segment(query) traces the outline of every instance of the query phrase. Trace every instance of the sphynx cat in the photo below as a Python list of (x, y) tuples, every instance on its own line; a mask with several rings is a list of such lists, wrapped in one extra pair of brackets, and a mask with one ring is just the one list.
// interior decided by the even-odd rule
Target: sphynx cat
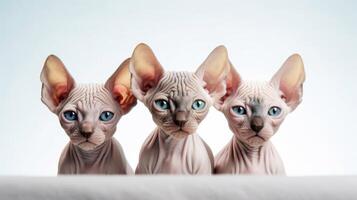
[(305, 79), (305, 74), (302, 60), (299, 55), (295, 54), (287, 59), (280, 69), (272, 78), (269, 82), (260, 82), (244, 81), (232, 66), (226, 80), (226, 95), (217, 102), (215, 106), (219, 110), (224, 114), (234, 135), (230, 142), (215, 156), (215, 174), (247, 174), (284, 175), (285, 171), (283, 163), (278, 153), (269, 139), (275, 134), (288, 113), (292, 112), (301, 102), (303, 93), (303, 83)]
[(60, 59), (54, 55), (50, 55), (46, 60), (41, 74), (42, 88), (42, 101), (52, 112), (58, 116), (61, 125), (70, 139), (63, 151), (60, 158), (58, 168), (58, 174), (133, 174), (132, 169), (126, 160), (123, 149), (117, 140), (112, 137), (116, 130), (116, 126), (120, 118), (130, 110), (136, 104), (136, 100), (130, 91), (130, 86), (129, 59), (125, 60), (108, 80), (104, 85), (100, 84), (77, 84), (69, 73)]
[(195, 73), (185, 72), (164, 72), (164, 70), (152, 51), (146, 44), (139, 44), (134, 50), (130, 64), (130, 71), (132, 74), (132, 91), (138, 100), (142, 101), (152, 114), (152, 117), (157, 126), (155, 130), (151, 133), (142, 146), (136, 171), (137, 174), (211, 174), (213, 171), (214, 157), (209, 147), (196, 132), (198, 125), (206, 116), (211, 105), (225, 94), (225, 90), (223, 80), (228, 72), (229, 68), (229, 63), (226, 48), (222, 46), (217, 47), (208, 57)]

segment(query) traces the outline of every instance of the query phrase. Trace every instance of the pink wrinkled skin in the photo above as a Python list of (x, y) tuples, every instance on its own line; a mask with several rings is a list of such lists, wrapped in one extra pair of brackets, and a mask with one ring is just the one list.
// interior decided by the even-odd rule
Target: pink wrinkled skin
[[(70, 138), (69, 142), (64, 149), (59, 160), (58, 170), (58, 174), (132, 174), (133, 172), (126, 159), (122, 148), (118, 141), (112, 137), (116, 130), (116, 126), (122, 115), (126, 114), (136, 103), (136, 99), (126, 91), (131, 89), (126, 87), (125, 81), (130, 81), (130, 74), (128, 70), (129, 60), (124, 61), (115, 73), (108, 80), (105, 85), (97, 84), (76, 84), (60, 60), (54, 56), (49, 56), (41, 73), (42, 89), (42, 100), (49, 109), (59, 117), (60, 124)], [(113, 118), (107, 121), (100, 120), (100, 114), (108, 111), (114, 114)], [(68, 120), (64, 113), (69, 111), (75, 112), (77, 116), (77, 120)]]
[[(284, 175), (285, 171), (283, 163), (278, 153), (269, 139), (275, 134), (288, 113), (294, 110), (300, 104), (302, 97), (302, 88), (305, 78), (305, 74), (302, 59), (298, 54), (291, 55), (269, 82), (263, 82), (243, 81), (232, 65), (226, 81), (226, 95), (215, 104), (217, 109), (221, 111), (225, 116), (234, 135), (230, 142), (215, 156), (215, 174), (248, 174), (271, 175)], [(274, 107), (280, 108), (281, 112), (274, 113)], [(246, 111), (238, 110), (239, 106)]]
[[(221, 46), (216, 48), (199, 68), (195, 73), (183, 72), (165, 72), (149, 47), (144, 44), (140, 44), (135, 48), (130, 65), (130, 71), (132, 74), (132, 91), (136, 98), (145, 104), (152, 114), (152, 118), (158, 127), (151, 133), (142, 146), (140, 153), (139, 160), (136, 170), (136, 174), (211, 174), (213, 170), (213, 164), (214, 160), (213, 155), (209, 147), (200, 137), (196, 132), (199, 124), (206, 116), (210, 107), (215, 100), (223, 96), (225, 89), (222, 81), (225, 77), (229, 69), (229, 66), (226, 49)], [(198, 100), (205, 105), (198, 109), (196, 104)], [(166, 102), (167, 108), (160, 107), (162, 100)]]

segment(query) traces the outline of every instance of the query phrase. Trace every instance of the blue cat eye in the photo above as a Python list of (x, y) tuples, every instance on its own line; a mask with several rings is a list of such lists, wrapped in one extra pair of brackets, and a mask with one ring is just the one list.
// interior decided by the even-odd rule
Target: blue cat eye
[(111, 120), (114, 116), (114, 113), (113, 113), (109, 111), (106, 111), (102, 112), (99, 118), (101, 121), (107, 121)]
[(63, 114), (63, 115), (65, 118), (66, 119), (70, 121), (76, 121), (78, 118), (77, 114), (76, 113), (76, 112), (69, 110), (71, 111), (65, 111)]
[(157, 107), (162, 110), (168, 110), (170, 106), (169, 105), (168, 101), (161, 99), (157, 100), (154, 101), (156, 102), (154, 102)]
[(245, 108), (242, 106), (236, 106), (232, 107), (233, 112), (237, 114), (238, 115), (246, 115), (246, 113), (247, 113)]
[(192, 105), (192, 109), (197, 110), (202, 110), (205, 106), (205, 102), (202, 100), (195, 100)]
[(275, 106), (271, 107), (268, 111), (268, 115), (271, 116), (278, 116), (281, 112), (281, 108), (277, 107), (278, 106)]

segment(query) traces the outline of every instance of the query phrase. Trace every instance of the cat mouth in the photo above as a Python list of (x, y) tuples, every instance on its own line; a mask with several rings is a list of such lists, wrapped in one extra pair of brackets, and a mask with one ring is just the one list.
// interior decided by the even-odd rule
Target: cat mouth
[(256, 134), (252, 136), (247, 139), (258, 138), (259, 138), (264, 141), (266, 141), (266, 139), (261, 136), (257, 134)]

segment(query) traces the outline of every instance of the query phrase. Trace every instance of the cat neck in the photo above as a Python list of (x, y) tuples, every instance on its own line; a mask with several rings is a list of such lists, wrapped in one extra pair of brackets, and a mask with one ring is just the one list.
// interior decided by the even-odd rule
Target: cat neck
[(74, 150), (73, 151), (73, 155), (74, 153), (78, 159), (87, 165), (91, 165), (97, 161), (101, 159), (98, 158), (105, 156), (105, 154), (113, 148), (111, 148), (112, 144), (112, 139), (110, 139), (103, 142), (103, 143), (97, 146), (93, 149), (89, 150), (84, 150), (76, 145), (75, 145), (72, 143), (70, 143), (70, 149)]
[(258, 145), (256, 146), (250, 145), (242, 141), (238, 138), (235, 135), (233, 139), (234, 141), (234, 145), (236, 145), (241, 152), (249, 158), (253, 159), (257, 158), (259, 159), (264, 153), (264, 151), (272, 146), (272, 143), (269, 141), (264, 142), (262, 145)]

